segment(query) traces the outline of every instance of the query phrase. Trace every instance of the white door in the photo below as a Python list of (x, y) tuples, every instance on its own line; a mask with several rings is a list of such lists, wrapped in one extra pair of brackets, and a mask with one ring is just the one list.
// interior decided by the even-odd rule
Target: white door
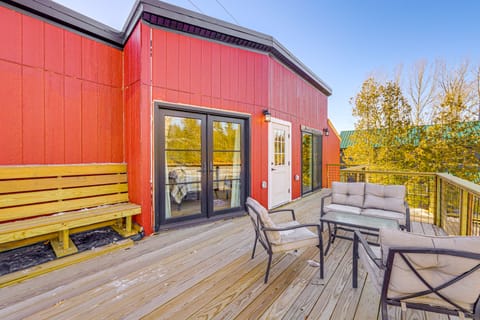
[(291, 201), (291, 124), (288, 122), (276, 119), (272, 119), (269, 128), (269, 207), (272, 208)]

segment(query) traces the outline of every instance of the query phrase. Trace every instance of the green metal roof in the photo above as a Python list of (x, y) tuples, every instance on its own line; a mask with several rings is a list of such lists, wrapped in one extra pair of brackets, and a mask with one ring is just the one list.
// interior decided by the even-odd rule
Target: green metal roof
[(347, 131), (341, 131), (340, 136), (341, 140), (340, 147), (341, 150), (346, 148), (352, 145), (352, 143), (350, 139), (353, 134), (356, 131), (354, 130), (349, 130)]
[[(340, 135), (341, 139), (340, 149), (342, 150), (353, 145), (351, 138), (355, 131), (356, 130), (350, 130), (346, 131), (341, 131)], [(409, 133), (409, 137), (414, 139), (413, 140), (415, 145), (418, 145), (419, 141), (418, 140), (418, 135), (421, 127), (424, 130), (432, 126), (430, 125), (426, 125), (424, 126), (414, 127), (410, 129)], [(475, 131), (480, 132), (480, 121), (473, 121), (474, 125), (472, 127)], [(466, 133), (460, 132), (458, 133), (460, 136)]]

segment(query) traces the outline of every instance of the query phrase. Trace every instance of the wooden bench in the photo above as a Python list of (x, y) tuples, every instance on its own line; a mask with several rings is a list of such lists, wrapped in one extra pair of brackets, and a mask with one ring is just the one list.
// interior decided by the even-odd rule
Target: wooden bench
[(40, 241), (50, 240), (52, 246), (58, 258), (78, 251), (69, 234), (111, 225), (120, 235), (127, 237), (138, 233), (132, 226), (132, 216), (141, 213), (141, 206), (129, 202), (127, 176), (127, 165), (122, 163), (107, 164), (40, 165), (14, 166), (0, 166), (0, 252)]

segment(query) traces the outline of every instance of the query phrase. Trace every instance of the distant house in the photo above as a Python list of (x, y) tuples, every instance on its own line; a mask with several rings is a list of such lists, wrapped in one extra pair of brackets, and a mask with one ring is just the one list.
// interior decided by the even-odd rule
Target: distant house
[(277, 41), (270, 36), (155, 0), (138, 0), (121, 32), (115, 30), (51, 1), (0, 1), (0, 93), (2, 100), (0, 111), (0, 165), (127, 162), (130, 200), (142, 205), (142, 213), (136, 220), (148, 233), (174, 225), (243, 214), (245, 197), (251, 195), (270, 208), (286, 203), (326, 184), (321, 168), (339, 161), (339, 136), (325, 133), (335, 131), (328, 119), (328, 97), (332, 92), (331, 88)]

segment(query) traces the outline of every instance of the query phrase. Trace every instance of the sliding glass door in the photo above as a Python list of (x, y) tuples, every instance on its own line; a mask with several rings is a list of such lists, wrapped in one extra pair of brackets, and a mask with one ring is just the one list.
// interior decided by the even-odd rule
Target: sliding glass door
[(305, 194), (317, 189), (321, 188), (322, 178), (322, 135), (314, 132), (309, 132), (303, 131), (302, 134), (302, 194)]
[(182, 221), (192, 219), (207, 218), (241, 209), (245, 196), (245, 178), (244, 157), (245, 135), (244, 120), (240, 119), (180, 111), (168, 110), (157, 110), (155, 121), (156, 131), (155, 159), (156, 167), (156, 213), (157, 221), (156, 225)]

